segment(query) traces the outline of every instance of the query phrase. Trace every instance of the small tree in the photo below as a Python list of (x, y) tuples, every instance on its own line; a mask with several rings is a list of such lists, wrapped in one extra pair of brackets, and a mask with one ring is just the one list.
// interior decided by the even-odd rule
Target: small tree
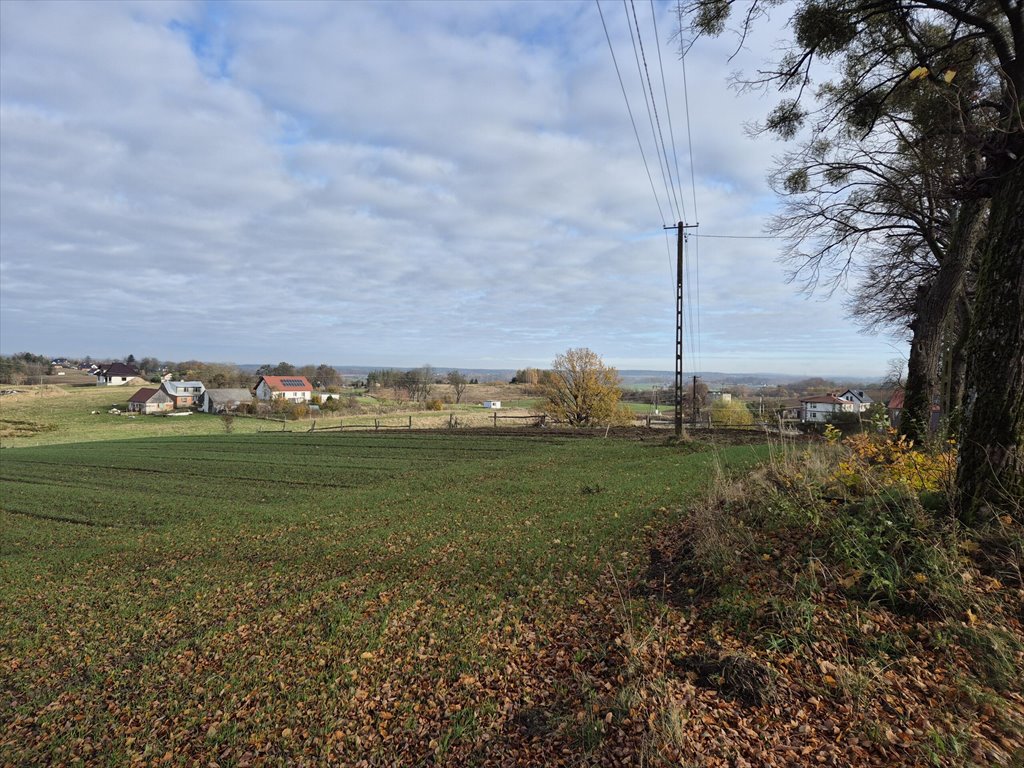
[(455, 404), (460, 403), (462, 397), (469, 383), (467, 377), (457, 370), (453, 370), (448, 373), (446, 379), (448, 384), (452, 387), (455, 397)]
[(430, 398), (434, 376), (432, 367), (428, 364), (406, 372), (404, 376), (404, 386), (408, 391), (410, 399), (420, 402), (424, 402)]
[(318, 366), (313, 373), (313, 380), (317, 386), (326, 389), (342, 386), (343, 382), (342, 377), (336, 369), (325, 363)]
[(712, 420), (714, 424), (725, 426), (743, 426), (752, 425), (754, 421), (752, 413), (742, 402), (735, 400), (715, 400), (712, 405)]
[(545, 411), (555, 419), (566, 421), (573, 426), (620, 423), (628, 419), (628, 412), (620, 404), (621, 393), (619, 376), (614, 368), (605, 366), (600, 356), (587, 348), (570, 349), (554, 359), (551, 371), (546, 372), (541, 381), (546, 399)]

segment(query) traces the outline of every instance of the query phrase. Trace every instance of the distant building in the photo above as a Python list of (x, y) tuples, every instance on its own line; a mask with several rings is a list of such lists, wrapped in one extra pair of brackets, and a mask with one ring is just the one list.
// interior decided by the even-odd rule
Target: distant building
[(200, 403), (202, 396), (205, 391), (205, 387), (201, 381), (163, 381), (160, 388), (173, 399), (176, 408), (188, 408)]
[(128, 406), (128, 411), (149, 414), (173, 410), (174, 406), (173, 399), (160, 389), (154, 388), (142, 388), (129, 399)]
[[(902, 411), (904, 407), (904, 389), (898, 388), (893, 393), (888, 402), (887, 407), (889, 422), (892, 427), (897, 428), (900, 426)], [(929, 424), (929, 431), (934, 432), (939, 429), (942, 414), (940, 406), (936, 403), (932, 403)]]
[(94, 374), (97, 376), (97, 386), (119, 386), (124, 385), (133, 379), (141, 377), (139, 373), (136, 369), (122, 363), (114, 363), (104, 368), (97, 368)]
[(483, 401), (483, 407), (487, 409), (501, 409), (501, 401), (493, 400), (489, 401)]
[(838, 395), (839, 398), (854, 404), (854, 412), (860, 413), (866, 411), (874, 401), (862, 390), (856, 390), (849, 389)]
[(312, 386), (306, 378), (301, 376), (273, 376), (265, 375), (260, 377), (255, 388), (255, 395), (258, 399), (267, 401), (277, 399), (284, 399), (294, 402), (309, 402), (312, 398)]
[(725, 402), (730, 402), (732, 398), (731, 393), (726, 393), (719, 390), (709, 390), (707, 394), (707, 400), (710, 402), (718, 401)]
[(824, 423), (832, 421), (838, 413), (855, 413), (855, 406), (851, 401), (843, 399), (833, 393), (829, 394), (800, 398), (802, 421)]
[(206, 389), (201, 399), (200, 409), (208, 413), (222, 413), (235, 411), (243, 404), (248, 404), (252, 399), (252, 394), (247, 388), (225, 388), (221, 389)]

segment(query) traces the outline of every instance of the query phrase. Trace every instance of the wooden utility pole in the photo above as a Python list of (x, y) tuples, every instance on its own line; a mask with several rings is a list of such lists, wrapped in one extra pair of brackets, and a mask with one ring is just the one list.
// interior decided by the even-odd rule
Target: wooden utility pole
[(681, 438), (683, 422), (682, 408), (683, 404), (683, 250), (685, 229), (694, 228), (699, 225), (686, 225), (681, 221), (674, 226), (663, 229), (677, 229), (677, 263), (676, 286), (676, 333), (675, 356), (675, 415), (674, 419), (675, 435)]

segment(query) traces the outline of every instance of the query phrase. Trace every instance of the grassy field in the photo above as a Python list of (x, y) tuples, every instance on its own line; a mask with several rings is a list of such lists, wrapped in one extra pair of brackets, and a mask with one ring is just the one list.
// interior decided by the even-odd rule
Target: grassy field
[[(125, 411), (128, 399), (137, 389), (124, 387), (80, 387), (34, 386), (21, 388), (25, 393), (0, 397), (0, 446), (7, 448), (109, 440), (177, 436), (194, 436), (224, 434), (225, 429), (220, 417), (201, 413), (178, 417), (113, 414), (107, 412), (114, 406)], [(417, 411), (415, 404), (391, 404), (377, 408), (375, 399), (360, 397), (360, 412), (342, 411), (332, 414), (325, 413), (314, 420), (317, 429), (334, 428), (341, 424), (351, 427), (373, 428), (375, 418), (383, 425), (395, 427), (407, 424), (408, 417), (412, 416), (414, 428), (436, 429), (448, 426), (450, 415), (457, 417), (461, 426), (486, 426), (493, 423), (493, 413), (474, 403), (464, 403), (439, 412)], [(307, 431), (315, 425), (312, 419), (300, 420), (283, 425), (275, 421), (238, 417), (232, 424), (233, 433), (249, 434), (276, 430)], [(499, 415), (529, 415), (533, 400), (508, 401)], [(501, 427), (524, 425), (526, 421), (499, 420)]]
[[(245, 433), (150, 437), (150, 429), (201, 430), (203, 417), (125, 421), (121, 417), (95, 416), (75, 398), (67, 418), (56, 416), (67, 398), (57, 394), (16, 409), (4, 403), (3, 418), (57, 425), (18, 441), (56, 442), (86, 428), (98, 441), (0, 451), (0, 765), (61, 764), (273, 764), (457, 765), (499, 762), (511, 751), (538, 765), (561, 753), (584, 755), (598, 744), (590, 702), (618, 641), (592, 632), (582, 614), (615, 612), (617, 602), (609, 581), (643, 569), (650, 533), (679, 512), (678, 504), (700, 486), (715, 462), (744, 467), (763, 454), (758, 447), (732, 447), (713, 452), (661, 443), (560, 437), (508, 438), (455, 434)], [(98, 440), (97, 424), (140, 439)], [(87, 396), (109, 405), (109, 390)]]

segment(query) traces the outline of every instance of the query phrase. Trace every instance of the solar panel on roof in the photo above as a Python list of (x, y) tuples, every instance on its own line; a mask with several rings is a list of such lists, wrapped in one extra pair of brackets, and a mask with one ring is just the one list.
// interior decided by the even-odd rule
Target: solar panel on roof
[(281, 379), (283, 385), (288, 386), (300, 387), (304, 385), (304, 382), (300, 379), (286, 378)]

